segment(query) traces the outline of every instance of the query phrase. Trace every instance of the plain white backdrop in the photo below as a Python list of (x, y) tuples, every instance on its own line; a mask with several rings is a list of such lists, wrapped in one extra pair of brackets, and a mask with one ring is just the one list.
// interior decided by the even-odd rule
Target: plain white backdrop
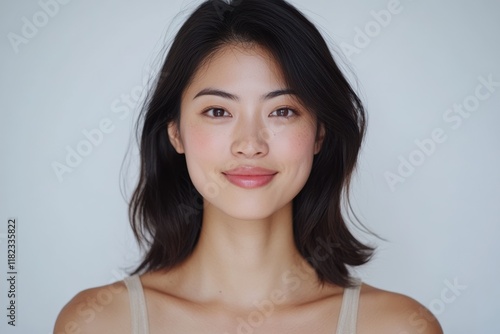
[[(366, 237), (378, 244), (377, 256), (358, 273), (369, 284), (410, 295), (435, 312), (447, 333), (500, 333), (498, 320), (500, 232), (500, 131), (500, 39), (500, 1), (488, 0), (469, 1), (443, 0), (374, 0), (370, 1), (294, 0), (294, 4), (319, 26), (335, 52), (357, 75), (349, 74), (367, 107), (369, 127), (353, 189), (353, 203), (364, 224), (387, 239), (388, 243)], [(142, 93), (163, 49), (199, 1), (137, 1), (25, 0), (20, 2), (4, 1), (0, 2), (0, 158), (0, 333), (51, 333), (57, 313), (79, 290), (120, 280), (136, 262), (139, 254), (128, 225), (127, 201), (135, 181), (137, 162), (133, 148), (123, 196), (120, 190), (122, 163), (131, 141)], [(16, 327), (7, 324), (7, 220), (17, 218), (17, 273)]]

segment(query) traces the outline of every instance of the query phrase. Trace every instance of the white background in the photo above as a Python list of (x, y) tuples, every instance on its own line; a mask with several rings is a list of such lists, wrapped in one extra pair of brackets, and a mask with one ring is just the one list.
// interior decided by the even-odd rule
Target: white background
[[(407, 294), (434, 310), (447, 333), (499, 333), (498, 310), (500, 266), (499, 261), (500, 186), (499, 125), (500, 88), (497, 83), (490, 95), (477, 106), (472, 105), (480, 76), (500, 83), (500, 2), (492, 0), (461, 1), (401, 0), (397, 12), (384, 27), (377, 23), (371, 11), (387, 10), (389, 1), (377, 0), (367, 1), (295, 0), (294, 4), (318, 25), (329, 41), (346, 58), (358, 79), (358, 88), (369, 113), (369, 129), (353, 190), (353, 201), (364, 224), (390, 241), (378, 243), (377, 257), (360, 272), (366, 282), (378, 287)], [(0, 5), (0, 158), (0, 264), (0, 333), (49, 333), (62, 306), (80, 290), (121, 279), (137, 259), (138, 253), (128, 225), (126, 204), (136, 172), (135, 156), (132, 152), (124, 199), (120, 191), (120, 168), (128, 148), (139, 104), (134, 98), (126, 105), (126, 95), (137, 94), (157, 63), (161, 49), (199, 1), (87, 1), (75, 0), (59, 5), (58, 12), (43, 22), (43, 9), (39, 1), (2, 1)], [(18, 272), (17, 327), (7, 326), (6, 229), (9, 216), (18, 218)], [(74, 149), (86, 138), (81, 131), (95, 129), (108, 118), (112, 129), (75, 168), (58, 179), (52, 165), (55, 161), (66, 165), (67, 146)], [(387, 172), (398, 173), (401, 157), (419, 164), (391, 189), (385, 177)], [(440, 128), (446, 140), (425, 156), (414, 141), (430, 138), (435, 128)], [(466, 102), (474, 110), (458, 124), (444, 119), (448, 109)], [(25, 21), (40, 23), (40, 27), (15, 48), (9, 40), (10, 32), (22, 37)], [(358, 46), (358, 52), (348, 57), (339, 45)], [(371, 36), (361, 44), (359, 31), (366, 28)], [(446, 287), (456, 283), (462, 287), (454, 291)]]

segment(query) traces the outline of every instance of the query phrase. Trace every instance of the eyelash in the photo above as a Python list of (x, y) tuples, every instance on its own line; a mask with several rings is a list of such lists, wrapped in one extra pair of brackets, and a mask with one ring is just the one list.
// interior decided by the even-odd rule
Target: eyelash
[[(273, 111), (272, 113), (274, 113), (278, 111), (285, 110), (291, 111), (294, 114), (291, 116), (271, 116), (274, 117), (282, 117), (286, 119), (297, 116), (298, 114), (298, 112), (294, 109), (290, 107), (288, 107), (284, 106), (286, 107), (281, 107)], [(201, 113), (206, 115), (208, 112), (217, 110), (221, 110), (225, 113), (227, 112), (225, 109), (217, 107), (211, 107), (205, 110)], [(225, 116), (208, 116), (206, 117), (215, 118), (222, 118)], [(231, 117), (233, 116), (228, 116)]]

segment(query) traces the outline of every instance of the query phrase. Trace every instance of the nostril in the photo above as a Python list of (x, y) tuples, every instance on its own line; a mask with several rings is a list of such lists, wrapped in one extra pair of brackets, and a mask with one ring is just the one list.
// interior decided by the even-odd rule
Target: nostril
[(231, 149), (234, 155), (250, 157), (263, 156), (265, 155), (268, 149), (268, 145), (265, 141), (257, 140), (254, 138), (246, 138), (244, 139), (235, 140), (232, 144)]

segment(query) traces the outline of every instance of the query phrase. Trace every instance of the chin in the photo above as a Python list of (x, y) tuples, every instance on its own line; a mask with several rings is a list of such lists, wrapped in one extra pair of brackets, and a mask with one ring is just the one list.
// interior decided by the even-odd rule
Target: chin
[(287, 205), (278, 205), (269, 203), (246, 203), (232, 203), (227, 205), (223, 207), (217, 207), (217, 210), (221, 211), (223, 214), (236, 220), (248, 221), (257, 220), (262, 220), (270, 218), (281, 210)]
[(245, 221), (255, 221), (267, 219), (271, 216), (271, 214), (267, 215), (259, 214), (255, 214), (255, 212), (248, 212), (247, 214), (243, 214), (241, 213), (237, 215), (229, 215), (236, 220)]

